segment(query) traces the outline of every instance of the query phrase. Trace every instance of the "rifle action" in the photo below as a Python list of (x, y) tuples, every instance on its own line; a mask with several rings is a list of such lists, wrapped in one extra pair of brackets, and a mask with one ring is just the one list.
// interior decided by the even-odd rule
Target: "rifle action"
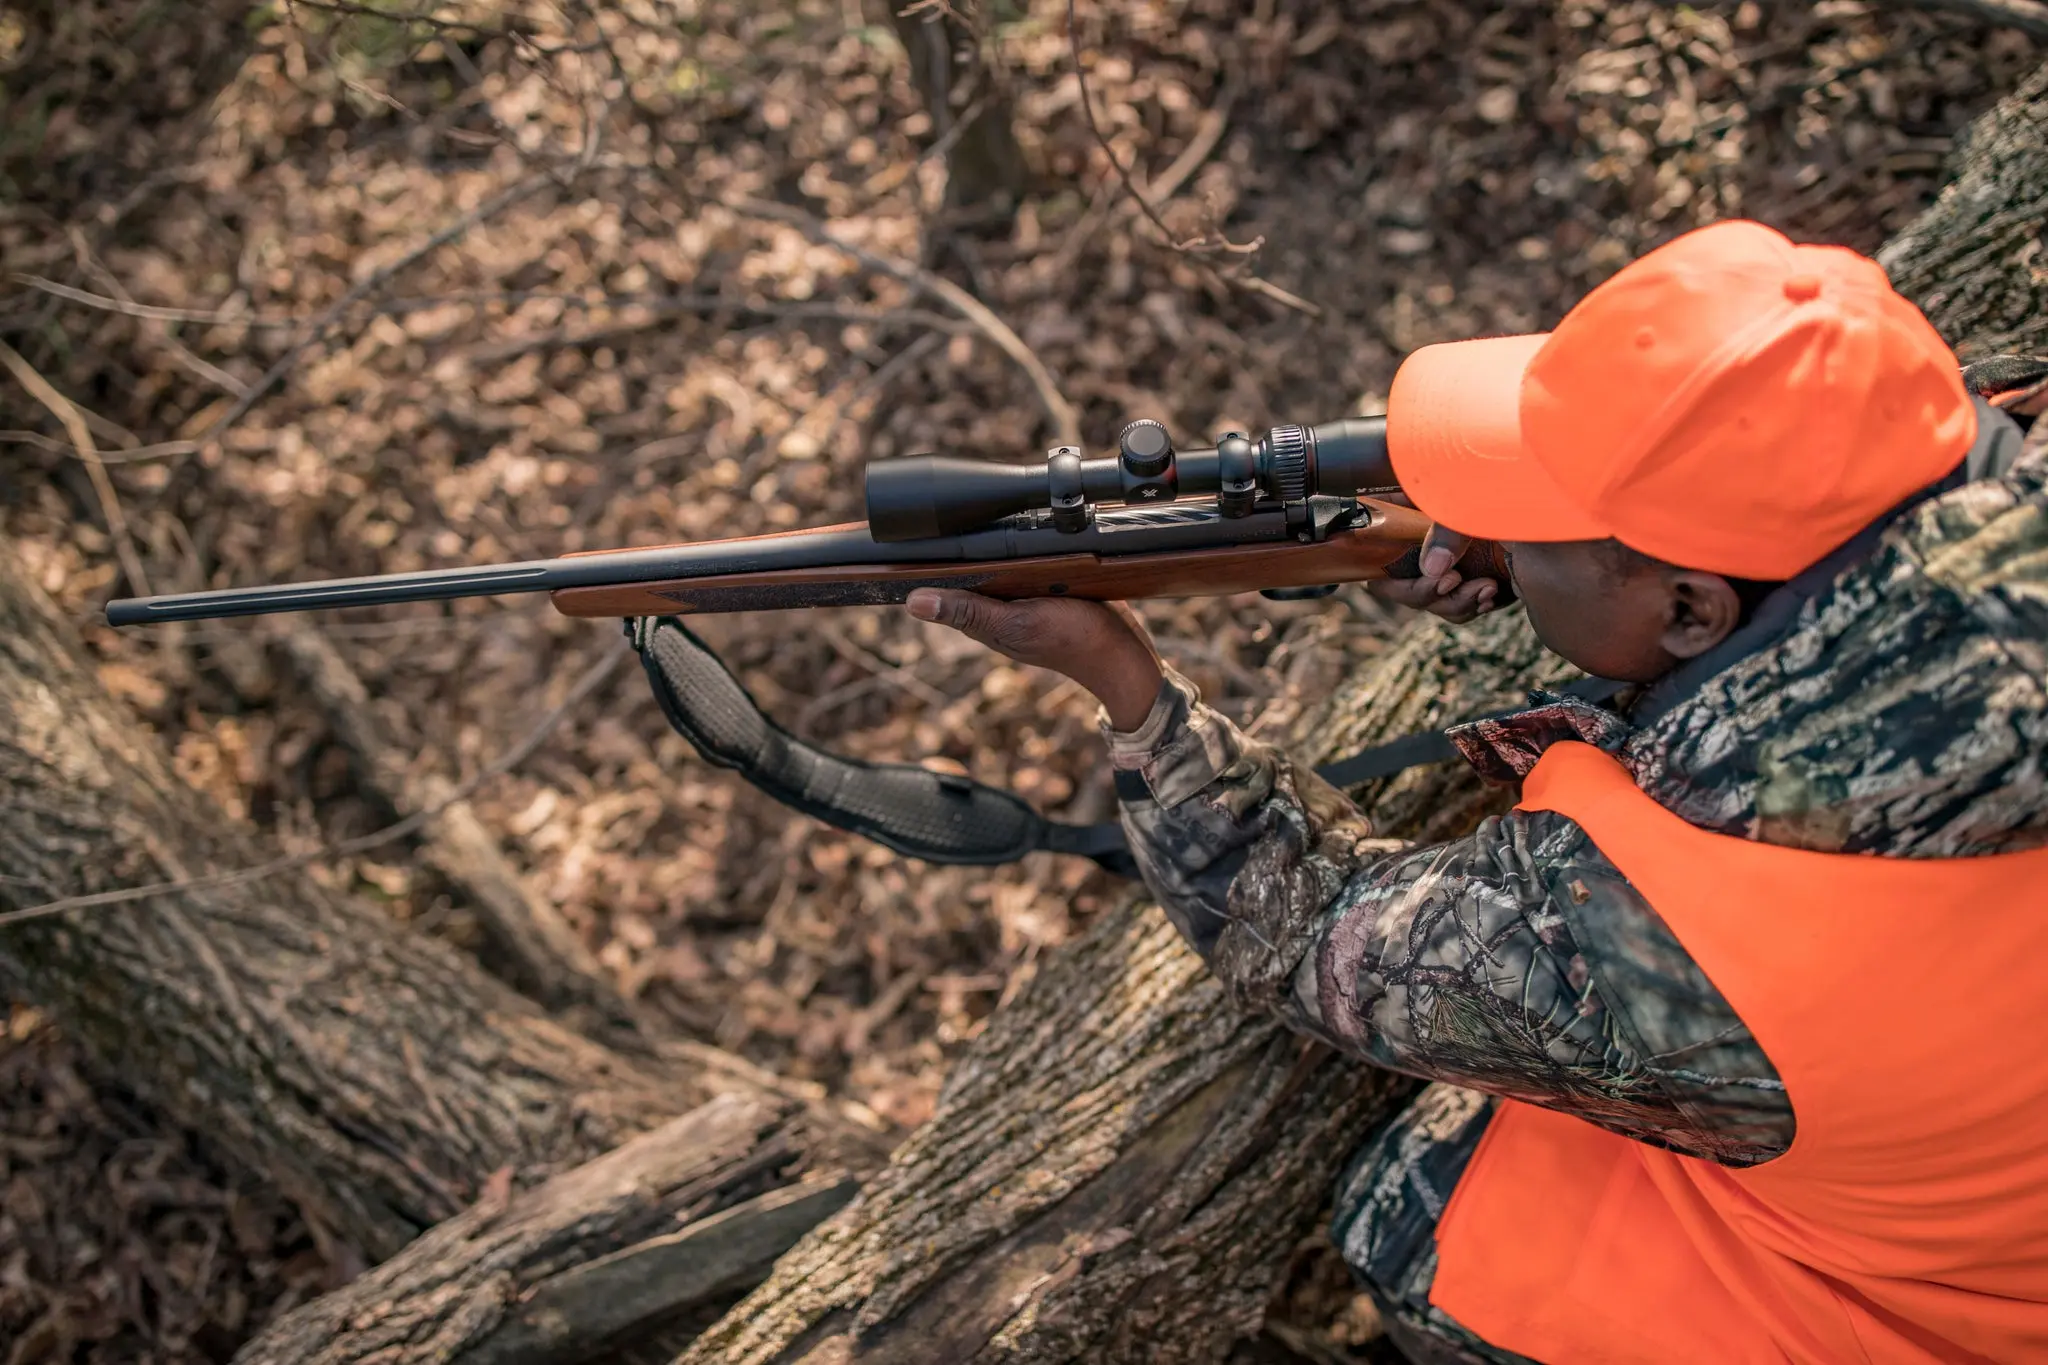
[(544, 591), (567, 616), (635, 617), (901, 602), (917, 587), (953, 587), (1005, 599), (1055, 595), (1100, 600), (1224, 595), (1257, 590), (1276, 596), (1313, 595), (1347, 582), (1415, 572), (1411, 563), (1430, 523), (1412, 508), (1359, 495), (1394, 489), (1382, 417), (1275, 427), (1256, 440), (1232, 431), (1209, 449), (1176, 450), (1162, 423), (1142, 418), (1123, 429), (1116, 454), (1092, 459), (1065, 445), (1033, 465), (929, 454), (878, 460), (865, 468), (866, 522), (654, 548), (582, 552), (547, 560), (113, 600), (105, 610), (113, 626)]

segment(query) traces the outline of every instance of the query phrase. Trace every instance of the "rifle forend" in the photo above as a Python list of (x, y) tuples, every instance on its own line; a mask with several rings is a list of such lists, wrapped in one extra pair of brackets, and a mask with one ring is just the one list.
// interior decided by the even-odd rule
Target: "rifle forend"
[(544, 591), (568, 615), (625, 617), (900, 602), (917, 586), (961, 587), (1003, 598), (1064, 595), (1099, 600), (1194, 596), (1320, 586), (1380, 577), (1417, 547), (1428, 522), (1412, 509), (1351, 495), (1392, 484), (1381, 419), (1353, 419), (1314, 427), (1279, 427), (1256, 441), (1231, 432), (1213, 449), (1176, 452), (1158, 422), (1140, 421), (1124, 429), (1116, 456), (1090, 460), (1066, 446), (1034, 466), (921, 455), (872, 463), (867, 482), (870, 522), (657, 548), (588, 552), (545, 561), (118, 600), (107, 605), (108, 621), (117, 626), (336, 607)]

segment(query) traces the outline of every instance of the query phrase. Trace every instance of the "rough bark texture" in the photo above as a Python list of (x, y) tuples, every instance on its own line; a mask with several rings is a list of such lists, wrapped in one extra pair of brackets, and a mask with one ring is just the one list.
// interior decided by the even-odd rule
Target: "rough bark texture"
[(1898, 289), (1920, 305), (1948, 341), (1968, 359), (1999, 353), (2039, 353), (2048, 346), (2048, 149), (2048, 66), (2042, 67), (1991, 112), (1974, 123), (1951, 157), (1952, 180), (1933, 206), (1878, 254)]
[[(305, 1209), (343, 1265), (357, 1252), (379, 1260), (470, 1202), (490, 1173), (507, 1166), (522, 1177), (600, 1154), (627, 1136), (710, 1098), (699, 1068), (628, 1058), (574, 1033), (440, 943), (403, 931), (373, 907), (333, 893), (297, 871), (246, 884), (185, 890), (0, 927), (0, 992), (45, 1005), (115, 1076), (275, 1180)], [(159, 744), (102, 690), (55, 610), (0, 548), (0, 908), (253, 866), (276, 856), (174, 776)]]
[[(1256, 1324), (1289, 1248), (1323, 1207), (1333, 1172), (1370, 1125), (1408, 1093), (1406, 1083), (1299, 1044), (1263, 1021), (1238, 1017), (1154, 909), (1138, 904), (1114, 916), (1047, 964), (1031, 987), (996, 1016), (949, 1083), (938, 1111), (848, 1208), (793, 1249), (765, 1284), (695, 1342), (684, 1364), (933, 1360), (1026, 1362), (1214, 1361)], [(2048, 203), (2048, 69), (1979, 123), (1957, 161), (1958, 184), (1886, 253), (1886, 265), (1950, 338), (1970, 338), (1976, 352), (2042, 344), (2041, 226)], [(1299, 751), (1314, 760), (1521, 701), (1528, 688), (1562, 681), (1571, 671), (1540, 649), (1518, 610), (1455, 631), (1426, 618), (1294, 730)], [(1455, 836), (1511, 799), (1450, 765), (1412, 770), (1356, 793), (1384, 835), (1433, 840)]]
[(698, 1304), (725, 1298), (758, 1282), (778, 1254), (853, 1193), (850, 1175), (811, 1167), (805, 1157), (812, 1144), (798, 1105), (726, 1095), (516, 1198), (500, 1183), (469, 1209), (425, 1234), (388, 1263), (273, 1325), (239, 1352), (239, 1365), (334, 1365), (417, 1360), (460, 1361), (468, 1365), (561, 1365), (617, 1350)]
[[(470, 901), (490, 938), (489, 962), (520, 991), (588, 1032), (629, 1036), (638, 1029), (636, 1017), (577, 934), (553, 906), (528, 889), (467, 801), (446, 806), (421, 835), (422, 856)], [(419, 771), (382, 722), (361, 679), (318, 626), (302, 618), (290, 618), (279, 635), (297, 673), (320, 702), (338, 736), (354, 752), (364, 782), (402, 816), (441, 805), (452, 787), (445, 778)]]
[(1013, 130), (1014, 105), (981, 59), (982, 44), (976, 32), (977, 6), (967, 4), (914, 7), (901, 0), (872, 0), (888, 9), (893, 28), (905, 49), (910, 75), (932, 120), (935, 144), (946, 145), (947, 197), (955, 206), (1004, 210), (1018, 204), (1027, 183), (1027, 167)]

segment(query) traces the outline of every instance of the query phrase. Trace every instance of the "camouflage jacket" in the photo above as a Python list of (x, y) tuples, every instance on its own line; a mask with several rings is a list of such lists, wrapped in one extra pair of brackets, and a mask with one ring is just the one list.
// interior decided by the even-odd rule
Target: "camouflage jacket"
[[(1446, 845), (1389, 851), (1354, 805), (1280, 750), (1247, 737), (1173, 675), (1138, 731), (1108, 736), (1123, 795), (1122, 816), (1144, 876), (1176, 925), (1245, 1006), (1278, 1012), (1296, 1027), (1382, 1066), (1566, 1111), (1629, 1137), (1732, 1165), (1754, 1164), (1786, 1150), (1795, 1129), (1787, 1093), (1759, 1044), (1633, 886), (1567, 817), (1513, 811)], [(1525, 712), (1453, 730), (1453, 742), (1487, 777), (1514, 782), (1556, 738), (1585, 739), (1616, 755), (1659, 803), (1701, 827), (1781, 845), (1913, 857), (1989, 855), (2048, 842), (2048, 467), (2039, 426), (2023, 447), (2017, 426), (1989, 409), (1970, 477), (1905, 512), (1843, 569), (1817, 578), (1786, 608), (1768, 602), (1707, 677), (1668, 678), (1618, 710), (1542, 693)], [(1903, 1027), (1914, 1011), (1910, 962), (1870, 987), (1895, 996)], [(1928, 952), (1943, 951), (1940, 926), (1930, 926)]]

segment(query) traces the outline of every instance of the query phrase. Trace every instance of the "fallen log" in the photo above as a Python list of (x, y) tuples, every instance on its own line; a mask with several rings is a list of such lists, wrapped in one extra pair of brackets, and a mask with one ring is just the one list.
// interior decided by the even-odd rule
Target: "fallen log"
[[(103, 690), (57, 611), (0, 546), (0, 912), (130, 887), (169, 884), (156, 895), (0, 923), (0, 993), (42, 1006), (87, 1048), (103, 1071), (277, 1184), (304, 1212), (331, 1263), (345, 1273), (390, 1256), (427, 1228), (460, 1214), (497, 1180), (522, 1188), (725, 1093), (788, 1109), (788, 1094), (758, 1082), (748, 1064), (703, 1048), (625, 1054), (573, 1031), (442, 943), (405, 930), (371, 905), (326, 889), (300, 867), (242, 882), (211, 876), (274, 861), (263, 842), (176, 778), (160, 744)], [(803, 1132), (843, 1146), (845, 1166), (874, 1164), (873, 1138), (807, 1104)], [(798, 1178), (805, 1162), (776, 1165), (777, 1182)]]
[(238, 1365), (335, 1365), (394, 1360), (459, 1360), (468, 1365), (564, 1365), (608, 1353), (706, 1303), (721, 1303), (760, 1280), (780, 1253), (853, 1194), (854, 1180), (844, 1171), (817, 1171), (800, 1183), (787, 1180), (812, 1145), (799, 1105), (727, 1094), (521, 1196), (505, 1180), (489, 1187), (475, 1205), (431, 1230), (390, 1261), (271, 1326), (237, 1355)]

